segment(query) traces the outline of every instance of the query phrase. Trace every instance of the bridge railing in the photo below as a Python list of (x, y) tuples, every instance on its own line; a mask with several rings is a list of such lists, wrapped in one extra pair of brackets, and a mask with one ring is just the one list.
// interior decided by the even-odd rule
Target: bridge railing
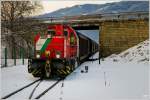
[(138, 11), (136, 12), (128, 12), (112, 13), (104, 13), (100, 14), (84, 15), (71, 16), (55, 17), (49, 17), (41, 18), (37, 18), (35, 19), (40, 20), (44, 23), (72, 23), (76, 22), (89, 21), (97, 21), (99, 22), (111, 20), (129, 20), (144, 19), (149, 19), (149, 12), (142, 11)]

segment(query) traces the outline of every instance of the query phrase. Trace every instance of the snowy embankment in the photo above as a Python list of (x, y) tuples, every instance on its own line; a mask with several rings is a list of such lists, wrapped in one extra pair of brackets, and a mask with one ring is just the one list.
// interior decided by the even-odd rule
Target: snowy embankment
[[(141, 43), (138, 45), (125, 51), (120, 54), (116, 55), (112, 55), (106, 58), (99, 65), (99, 61), (89, 61), (84, 63), (79, 67), (70, 75), (62, 82), (60, 83), (47, 93), (40, 99), (45, 100), (51, 99), (54, 100), (105, 100), (112, 99), (116, 100), (125, 99), (129, 100), (133, 99), (137, 100), (142, 99), (146, 100), (150, 97), (149, 92), (149, 85), (148, 83), (149, 79), (148, 75), (149, 77), (148, 52), (148, 45), (149, 45), (148, 41), (144, 41), (146, 42)], [(1, 91), (3, 96), (21, 87), (30, 82), (35, 80), (36, 78), (32, 77), (32, 75), (28, 74), (27, 70), (27, 66), (16, 66), (14, 67), (3, 68), (2, 71), (2, 89)], [(28, 92), (32, 91), (33, 87), (32, 87), (19, 94), (12, 97), (12, 99), (21, 99), (28, 100), (28, 95), (27, 97), (23, 94), (27, 94), (27, 90)], [(43, 84), (47, 84), (48, 86), (48, 82), (46, 82), (41, 84), (37, 91), (39, 93), (43, 91), (42, 89), (46, 87), (46, 85), (41, 85)], [(86, 73), (81, 73), (82, 69), (83, 71), (85, 70), (85, 66), (88, 66), (88, 72)], [(96, 58), (98, 57), (98, 53), (97, 53), (91, 58)], [(148, 60), (143, 60), (145, 58)]]
[(105, 59), (106, 60), (113, 60), (115, 62), (122, 62), (131, 63), (129, 62), (134, 63), (138, 63), (149, 64), (149, 40), (145, 40), (147, 41), (142, 42), (135, 46), (117, 55), (115, 54), (113, 54)]

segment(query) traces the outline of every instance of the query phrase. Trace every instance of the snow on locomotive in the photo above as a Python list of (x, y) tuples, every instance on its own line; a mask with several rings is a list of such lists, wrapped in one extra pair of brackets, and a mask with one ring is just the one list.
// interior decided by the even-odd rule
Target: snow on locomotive
[(93, 54), (97, 51), (98, 51), (98, 44), (87, 37), (77, 32), (69, 26), (67, 25), (49, 25), (48, 28), (47, 32), (44, 37), (39, 33), (37, 33), (34, 39), (34, 57), (28, 60), (28, 72), (33, 74), (32, 75), (35, 77), (54, 77), (52, 76), (64, 77), (71, 73), (77, 66), (87, 58)]

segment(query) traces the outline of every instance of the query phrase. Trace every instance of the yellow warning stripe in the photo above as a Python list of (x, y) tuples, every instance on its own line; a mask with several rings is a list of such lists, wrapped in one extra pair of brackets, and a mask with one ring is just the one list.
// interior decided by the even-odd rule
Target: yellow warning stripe
[(64, 70), (60, 70), (65, 74), (67, 74)]
[(68, 66), (65, 67), (69, 70), (70, 70), (70, 67)]
[(56, 70), (61, 74), (63, 73), (59, 70)]
[(32, 74), (34, 74), (37, 70), (36, 69), (32, 71)]
[(39, 70), (37, 70), (35, 74), (39, 73)]
[(70, 71), (69, 70), (65, 70), (69, 73), (67, 74), (70, 74)]

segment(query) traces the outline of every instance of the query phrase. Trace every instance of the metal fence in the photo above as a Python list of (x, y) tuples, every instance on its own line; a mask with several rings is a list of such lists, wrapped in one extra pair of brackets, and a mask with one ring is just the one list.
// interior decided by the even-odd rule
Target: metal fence
[(23, 65), (27, 64), (27, 61), (29, 60), (25, 59), (24, 50), (23, 48), (20, 48), (19, 52), (17, 49), (16, 51), (14, 47), (13, 54), (13, 58), (9, 58), (8, 55), (8, 51), (9, 53), (8, 47), (6, 48), (7, 47), (2, 47), (1, 50), (1, 67), (7, 67), (12, 66)]
[[(29, 37), (34, 37), (32, 33), (33, 32), (35, 32), (33, 27), (31, 26), (35, 26), (32, 24), (36, 22), (32, 20), (27, 18), (28, 19), (19, 18), (21, 19), (17, 19), (12, 22), (6, 19), (1, 20), (1, 52), (1, 67), (6, 67), (10, 66), (23, 65), (27, 64), (27, 59), (33, 55), (33, 47), (32, 43), (30, 43), (32, 40), (33, 39)], [(31, 40), (31, 41), (29, 40), (30, 38)]]

